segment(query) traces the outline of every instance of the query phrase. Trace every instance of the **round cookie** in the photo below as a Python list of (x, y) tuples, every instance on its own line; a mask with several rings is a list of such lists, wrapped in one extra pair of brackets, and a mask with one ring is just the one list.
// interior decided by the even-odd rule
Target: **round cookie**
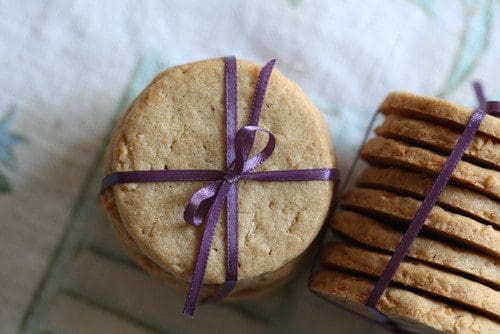
[[(407, 257), (420, 260), (446, 269), (450, 271), (457, 272), (473, 276), (476, 279), (492, 286), (496, 288), (500, 288), (500, 269), (497, 259), (491, 256), (475, 252), (469, 249), (461, 248), (442, 242), (424, 237), (418, 236), (413, 243), (408, 252)], [(394, 252), (404, 233), (385, 225), (374, 219), (351, 211), (341, 211), (336, 214), (332, 223), (333, 229), (349, 239), (370, 247), (386, 251)]]
[[(399, 266), (392, 279), (393, 282), (429, 293), (463, 305), (491, 315), (498, 319), (500, 315), (500, 292), (482, 284), (455, 274), (436, 269), (425, 264), (405, 260)], [(322, 257), (322, 264), (326, 266), (335, 266), (351, 272), (367, 275), (371, 277), (377, 277), (381, 275), (390, 259), (390, 255), (383, 254), (378, 252), (348, 245), (344, 243), (331, 243), (326, 247)]]
[[(379, 108), (380, 111), (385, 114), (397, 114), (430, 120), (435, 123), (439, 122), (448, 127), (455, 127), (463, 129), (468, 122), (474, 110), (470, 108), (459, 105), (446, 100), (432, 97), (420, 96), (406, 92), (393, 92), (387, 96)], [(481, 134), (500, 140), (500, 119), (486, 114), (478, 131)]]
[[(446, 161), (447, 157), (422, 148), (409, 145), (403, 142), (398, 141), (381, 137), (376, 137), (367, 142), (363, 148), (361, 154), (362, 158), (370, 163), (392, 167), (396, 166), (414, 169), (426, 173), (433, 175), (437, 175), (441, 170)], [(453, 173), (451, 179), (457, 183), (463, 184), (485, 194), (491, 196), (497, 200), (500, 200), (500, 171), (480, 167), (464, 161), (460, 161)]]
[[(116, 208), (112, 193), (108, 192), (103, 195), (103, 201), (107, 210), (112, 226), (129, 256), (150, 275), (172, 288), (179, 291), (187, 292), (189, 287), (189, 282), (179, 280), (170, 273), (165, 271), (157, 265), (150, 259), (140, 252), (132, 238), (128, 234), (122, 224)], [(288, 282), (293, 278), (295, 272), (303, 263), (307, 257), (309, 252), (306, 251), (300, 256), (286, 264), (282, 267), (275, 271), (263, 274), (257, 277), (240, 280), (229, 296), (223, 299), (225, 301), (236, 301), (248, 298), (260, 296), (276, 290)], [(202, 286), (201, 297), (202, 300), (216, 297), (223, 287), (221, 284), (206, 284)]]
[[(500, 332), (500, 324), (483, 316), (466, 311), (459, 307), (450, 305), (400, 288), (388, 287), (377, 304), (377, 309), (386, 314), (403, 327), (420, 333), (428, 332), (430, 328), (449, 333), (458, 333), (492, 334)], [(311, 278), (310, 287), (312, 291), (329, 300), (340, 303), (349, 308), (366, 316), (371, 316), (364, 306), (374, 285), (374, 281), (333, 270), (324, 270), (315, 273)]]
[[(446, 211), (438, 206), (434, 206), (425, 223), (424, 229), (437, 233), (445, 237), (454, 239), (480, 250), (496, 256), (500, 256), (500, 231), (496, 230), (490, 225), (486, 225), (464, 216)], [(346, 194), (341, 203), (342, 207), (355, 211), (382, 216), (395, 222), (400, 224), (402, 221), (406, 224), (410, 223), (421, 204), (421, 201), (408, 197), (401, 196), (381, 190), (370, 189), (366, 188), (355, 188)]]
[[(445, 153), (449, 155), (455, 146), (462, 132), (454, 130), (435, 124), (429, 122), (402, 117), (398, 115), (387, 115), (382, 125), (375, 129), (375, 133), (381, 136), (398, 140), (406, 141)], [(500, 142), (479, 134), (474, 137), (464, 153), (464, 158), (469, 159), (478, 164), (483, 164), (488, 167), (496, 169), (500, 169)]]
[[(225, 170), (225, 138), (224, 63), (222, 59), (213, 59), (172, 68), (162, 73), (138, 96), (113, 132), (105, 163), (105, 175), (119, 171), (158, 169), (210, 169)], [(276, 271), (298, 258), (310, 245), (320, 230), (328, 214), (333, 196), (334, 183), (321, 181), (293, 182), (263, 182), (243, 179), (239, 184), (239, 279), (243, 281)], [(192, 194), (209, 182), (164, 182), (160, 183), (127, 184), (115, 185), (111, 190), (121, 223), (137, 250), (164, 271), (181, 281), (188, 282), (191, 278), (203, 228), (195, 228), (183, 220), (183, 211)], [(303, 93), (297, 85), (286, 78), (277, 70), (273, 70), (266, 95), (259, 124), (272, 132), (276, 138), (276, 150), (258, 171), (316, 168), (331, 168), (336, 165), (328, 130), (320, 112)], [(260, 66), (251, 62), (238, 60), (238, 128), (246, 124)], [(205, 284), (222, 284), (225, 279), (225, 213), (223, 213), (217, 227), (204, 280)], [(266, 138), (257, 134), (255, 148), (261, 149)]]
[[(364, 170), (357, 182), (358, 186), (375, 188), (412, 196), (423, 199), (430, 189), (435, 181), (435, 178), (422, 173), (416, 173), (397, 168), (379, 168), (371, 166)], [(448, 184), (441, 194), (438, 200), (439, 205), (481, 221), (500, 227), (500, 202), (493, 200), (486, 196), (466, 188), (462, 188)]]

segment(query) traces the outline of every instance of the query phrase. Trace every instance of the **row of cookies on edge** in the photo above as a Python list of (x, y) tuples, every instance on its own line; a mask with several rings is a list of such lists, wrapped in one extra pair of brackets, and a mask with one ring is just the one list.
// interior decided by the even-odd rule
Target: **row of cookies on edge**
[[(500, 328), (500, 294), (497, 290), (500, 285), (500, 271), (497, 264), (500, 253), (500, 171), (500, 121), (488, 114), (452, 176), (451, 181), (442, 194), (425, 223), (423, 231), (413, 244), (405, 260), (398, 269), (391, 286), (377, 305), (379, 309), (391, 315), (448, 332), (497, 332)], [(379, 110), (386, 115), (384, 123), (374, 131), (378, 134), (362, 148), (361, 157), (372, 165), (364, 171), (355, 188), (346, 194), (341, 203), (343, 210), (335, 215), (332, 228), (351, 242), (329, 243), (323, 252), (322, 263), (330, 269), (315, 274), (310, 282), (313, 291), (330, 299), (364, 303), (374, 285), (374, 279), (381, 274), (403, 234), (453, 148), (473, 111), (440, 99), (420, 97), (406, 93), (393, 93), (387, 97)]]

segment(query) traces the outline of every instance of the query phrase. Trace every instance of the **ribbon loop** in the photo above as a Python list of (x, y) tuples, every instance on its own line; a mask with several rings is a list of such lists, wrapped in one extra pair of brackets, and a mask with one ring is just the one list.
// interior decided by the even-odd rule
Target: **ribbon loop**
[(198, 226), (202, 224), (204, 218), (207, 214), (223, 182), (224, 181), (218, 180), (200, 189), (193, 194), (185, 209), (184, 214), (184, 220), (189, 223), (195, 226)]
[[(260, 166), (270, 157), (274, 150), (276, 142), (273, 134), (267, 129), (257, 126), (243, 126), (236, 134), (235, 142), (236, 152), (236, 158), (233, 171), (239, 175), (250, 172)], [(248, 157), (253, 145), (254, 139), (248, 139), (254, 137), (257, 132), (263, 132), (268, 134), (268, 140), (265, 147), (258, 153), (248, 160)]]

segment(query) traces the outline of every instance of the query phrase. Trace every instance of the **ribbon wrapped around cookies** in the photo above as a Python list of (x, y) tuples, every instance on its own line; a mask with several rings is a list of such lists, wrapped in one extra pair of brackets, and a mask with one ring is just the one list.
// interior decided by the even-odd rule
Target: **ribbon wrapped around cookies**
[(377, 281), (365, 305), (376, 314), (381, 320), (385, 322), (389, 321), (395, 328), (396, 332), (402, 332), (395, 323), (375, 309), (375, 307), (398, 269), (425, 222), (436, 202), (448, 183), (453, 173), (479, 128), (484, 117), (487, 114), (498, 116), (500, 115), (500, 103), (495, 101), (487, 101), (481, 86), (476, 81), (473, 85), (476, 97), (479, 105), (474, 111), (464, 130), (458, 140), (452, 152), (447, 159), (430, 190), (427, 194), (409, 226), (395, 250), (383, 272)]
[[(271, 60), (262, 68), (258, 78), (247, 124), (237, 131), (238, 94), (237, 81), (237, 65), (235, 57), (225, 57), (225, 97), (226, 119), (226, 170), (202, 170), (198, 169), (176, 170), (140, 170), (115, 172), (106, 176), (102, 182), (101, 193), (115, 185), (129, 183), (212, 181), (194, 193), (185, 208), (184, 219), (195, 227), (205, 223), (200, 246), (183, 312), (189, 316), (193, 316), (199, 299), (215, 229), (225, 202), (227, 211), (226, 235), (227, 243), (226, 277), (224, 286), (217, 298), (225, 297), (235, 286), (238, 280), (238, 180), (248, 179), (275, 182), (306, 181), (333, 181), (339, 178), (337, 170), (333, 168), (263, 171), (253, 171), (263, 164), (272, 154), (277, 143), (273, 134), (267, 129), (258, 126), (261, 111), (268, 84), (275, 61)], [(253, 156), (249, 156), (257, 132), (267, 133), (268, 139), (264, 148)]]
[[(441, 126), (445, 119), (459, 119), (452, 115), (455, 107), (445, 103), (414, 96), (408, 97), (410, 106), (403, 110), (403, 99), (390, 96), (372, 118), (359, 155), (376, 166), (369, 167), (358, 181), (358, 187), (347, 193), (342, 200), (343, 211), (336, 213), (332, 227), (342, 235), (361, 244), (351, 245), (343, 242), (328, 244), (323, 255), (322, 264), (371, 277), (358, 277), (334, 270), (325, 270), (315, 273), (311, 279), (311, 289), (323, 297), (364, 303), (364, 308), (355, 303), (343, 308), (370, 321), (374, 321), (383, 327), (396, 333), (407, 333), (408, 329), (377, 309), (417, 321), (438, 329), (453, 332), (469, 327), (474, 320), (474, 330), (495, 332), (500, 326), (487, 316), (498, 317), (498, 272), (494, 267), (500, 252), (496, 227), (500, 222), (500, 216), (493, 214), (500, 209), (497, 184), (500, 162), (496, 144), (483, 133), (499, 140), (495, 118), (489, 118), (488, 123), (481, 127), (486, 115), (500, 117), (500, 102), (487, 101), (480, 84), (473, 84), (478, 106), (467, 120), (462, 113), (460, 123), (466, 125), (461, 132)], [(460, 303), (480, 312), (481, 316), (469, 314), (459, 307), (452, 312), (446, 305), (402, 289), (406, 286)], [(428, 237), (416, 238), (426, 221), (430, 230), (442, 236), (449, 232), (450, 239), (469, 243), (475, 250), (468, 251)], [(392, 115), (376, 132), (380, 136), (365, 144), (380, 111)], [(415, 142), (426, 148), (444, 143), (446, 148), (437, 147), (437, 152), (452, 151), (446, 157), (421, 148)], [(454, 312), (458, 325), (450, 321), (444, 325), (438, 319)], [(492, 170), (478, 167), (469, 162), (461, 161), (464, 154), (471, 160), (487, 167), (493, 165)], [(409, 223), (402, 233), (391, 224)], [(446, 186), (452, 178), (459, 184), (466, 185), (463, 189), (456, 185)], [(391, 280), (403, 287), (388, 289)], [(429, 122), (431, 112), (442, 121)], [(396, 310), (387, 305), (392, 302), (405, 310)], [(402, 124), (398, 129), (391, 126), (391, 122)], [(393, 255), (386, 255), (378, 250), (391, 251)], [(388, 297), (381, 302), (382, 297), (387, 290)], [(471, 267), (476, 262), (481, 268)], [(438, 267), (453, 269), (448, 272)], [(452, 214), (443, 209), (452, 208)], [(365, 245), (373, 248), (367, 249), (358, 245)], [(388, 225), (381, 222), (386, 217)], [(408, 254), (410, 261), (403, 261)], [(410, 333), (417, 329), (410, 326)], [(480, 136), (475, 137), (478, 131), (482, 131)]]

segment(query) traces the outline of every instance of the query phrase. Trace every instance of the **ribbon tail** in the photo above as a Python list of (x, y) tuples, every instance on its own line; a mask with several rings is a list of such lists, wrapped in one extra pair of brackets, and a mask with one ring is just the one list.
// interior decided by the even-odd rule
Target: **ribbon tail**
[[(250, 112), (248, 124), (249, 125), (257, 126), (259, 121), (260, 117), (261, 110), (264, 102), (265, 96), (272, 72), (276, 59), (270, 59), (262, 68), (259, 74), (251, 107)], [(253, 143), (253, 137), (252, 140)]]
[(238, 277), (238, 196), (237, 183), (233, 183), (228, 193), (226, 205), (227, 211), (227, 221), (226, 232), (227, 246), (226, 257), (227, 255), (226, 264), (226, 280), (222, 288), (217, 295), (210, 301), (217, 301), (224, 298), (233, 290), (237, 283)]
[(216, 226), (225, 200), (231, 185), (229, 182), (224, 182), (221, 186), (209, 211), (198, 255), (196, 262), (192, 280), (184, 306), (183, 313), (189, 317), (193, 316), (199, 299), (206, 268)]
[(227, 237), (227, 267), (226, 280), (234, 286), (238, 278), (238, 192), (238, 183), (233, 183), (228, 193), (227, 200), (227, 231), (226, 229)]

